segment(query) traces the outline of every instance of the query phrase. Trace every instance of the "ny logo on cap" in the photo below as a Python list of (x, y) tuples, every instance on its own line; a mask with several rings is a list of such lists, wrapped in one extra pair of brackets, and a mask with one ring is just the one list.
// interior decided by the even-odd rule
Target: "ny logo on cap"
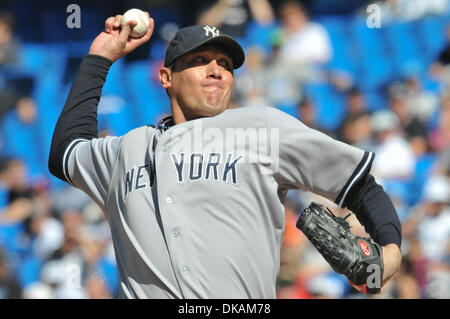
[(203, 28), (205, 31), (205, 36), (208, 36), (210, 32), (212, 36), (213, 37), (218, 36), (220, 32), (216, 27), (206, 26), (203, 27)]

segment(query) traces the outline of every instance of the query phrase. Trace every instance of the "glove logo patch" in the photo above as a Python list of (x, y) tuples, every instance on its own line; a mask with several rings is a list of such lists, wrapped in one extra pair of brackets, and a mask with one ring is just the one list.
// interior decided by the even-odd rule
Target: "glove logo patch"
[(368, 245), (365, 241), (361, 240), (360, 241), (360, 247), (362, 251), (365, 256), (369, 256), (370, 254), (370, 249)]

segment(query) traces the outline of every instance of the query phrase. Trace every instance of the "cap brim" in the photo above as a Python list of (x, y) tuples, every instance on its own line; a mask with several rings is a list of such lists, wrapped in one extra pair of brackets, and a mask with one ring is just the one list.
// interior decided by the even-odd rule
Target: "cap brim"
[(233, 62), (233, 69), (237, 69), (242, 66), (245, 60), (245, 54), (242, 48), (238, 42), (231, 37), (226, 35), (219, 35), (201, 42), (194, 46), (174, 56), (170, 62), (169, 65), (173, 63), (177, 58), (183, 55), (193, 51), (198, 48), (207, 44), (211, 44), (216, 45), (223, 49), (224, 51), (228, 52)]

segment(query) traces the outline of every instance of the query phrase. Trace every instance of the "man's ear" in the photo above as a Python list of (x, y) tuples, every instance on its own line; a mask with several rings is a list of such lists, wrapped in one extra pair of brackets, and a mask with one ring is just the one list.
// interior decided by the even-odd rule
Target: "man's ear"
[(160, 82), (163, 88), (167, 89), (171, 87), (171, 69), (166, 67), (162, 67), (159, 71), (159, 76)]

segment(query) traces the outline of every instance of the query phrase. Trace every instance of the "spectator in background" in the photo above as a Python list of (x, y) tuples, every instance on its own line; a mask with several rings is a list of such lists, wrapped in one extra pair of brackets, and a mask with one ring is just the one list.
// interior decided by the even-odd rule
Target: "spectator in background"
[(447, 41), (445, 46), (442, 50), (438, 55), (436, 61), (431, 65), (429, 69), (429, 73), (431, 77), (440, 82), (443, 87), (444, 92), (450, 88), (450, 26), (447, 26), (446, 31), (445, 29), (446, 41)]
[(331, 58), (332, 50), (328, 34), (325, 28), (316, 23), (309, 21), (306, 11), (300, 3), (292, 0), (289, 0), (282, 3), (279, 11), (281, 26), (277, 31), (272, 33), (272, 50), (269, 62), (266, 66), (266, 71), (264, 79), (264, 86), (269, 105), (270, 104), (293, 116), (297, 116), (298, 105), (303, 98), (303, 86), (306, 81), (314, 79), (318, 74), (315, 67), (319, 64), (325, 63)]
[(408, 203), (408, 189), (404, 183), (394, 180), (388, 180), (381, 183), (381, 184), (390, 198), (397, 212), (399, 219), (402, 224), (406, 220), (410, 213)]
[(280, 290), (285, 290), (279, 294), (287, 298), (291, 297), (293, 292), (290, 286), (295, 284), (296, 277), (299, 270), (300, 261), (304, 248), (307, 243), (307, 239), (298, 229), (295, 225), (298, 218), (298, 216), (292, 205), (288, 204), (285, 207), (285, 232), (280, 253), (280, 271), (277, 280), (277, 285)]
[(246, 30), (249, 21), (253, 20), (262, 25), (271, 25), (274, 21), (274, 15), (272, 7), (268, 0), (216, 0), (213, 5), (209, 4), (207, 8), (202, 10), (197, 19), (197, 24), (208, 25), (217, 27), (225, 33), (235, 37), (241, 37), (245, 35)]
[(414, 155), (408, 142), (402, 135), (401, 124), (396, 114), (389, 110), (383, 110), (374, 113), (371, 117), (371, 123), (375, 136), (375, 150), (376, 156), (373, 163), (372, 170), (374, 176), (383, 180), (388, 179), (399, 179), (405, 181), (409, 180), (413, 176), (415, 167), (415, 160)]
[(334, 132), (325, 129), (319, 126), (317, 122), (317, 117), (316, 113), (317, 109), (312, 100), (308, 99), (307, 97), (303, 97), (301, 101), (298, 104), (296, 117), (304, 124), (311, 128), (313, 128), (334, 138), (336, 138)]
[(251, 106), (261, 106), (268, 105), (268, 103), (264, 86), (264, 79), (266, 70), (265, 67), (265, 56), (263, 50), (257, 47), (250, 47), (247, 51), (246, 60), (240, 73), (239, 77), (236, 77), (234, 94), (236, 94), (238, 100), (238, 104), (242, 107)]
[(306, 125), (311, 128), (318, 129), (318, 128), (316, 120), (316, 111), (314, 106), (311, 100), (306, 97), (302, 99), (298, 105), (298, 114), (297, 118), (302, 121), (302, 123)]
[(43, 174), (42, 163), (37, 163), (35, 158), (38, 158), (41, 151), (37, 134), (38, 130), (38, 111), (35, 103), (33, 99), (24, 95), (17, 102), (14, 108), (7, 111), (0, 123), (0, 137), (1, 141), (0, 148), (0, 155), (5, 156), (19, 158), (26, 163), (30, 174), (34, 178)]
[(0, 14), (0, 105), (0, 119), (2, 128), (0, 134), (0, 154), (3, 156), (16, 157), (20, 158), (26, 162), (32, 174), (37, 173), (38, 169), (34, 159), (38, 149), (33, 149), (35, 142), (30, 145), (29, 141), (19, 139), (21, 137), (31, 138), (35, 134), (32, 128), (37, 117), (37, 111), (35, 103), (32, 97), (34, 85), (34, 78), (28, 75), (23, 73), (20, 67), (20, 42), (14, 34), (15, 17), (9, 12), (3, 10)]
[(436, 170), (437, 174), (446, 175), (449, 179), (450, 177), (450, 147), (448, 147), (438, 154), (438, 157), (436, 165)]
[(449, 260), (450, 256), (450, 187), (449, 185), (450, 181), (447, 176), (436, 175), (429, 178), (424, 189), (423, 201), (414, 208), (409, 219), (405, 223), (404, 231), (406, 236), (416, 236), (422, 253), (426, 261), (426, 282), (425, 293), (427, 297), (436, 298), (450, 298), (450, 280), (449, 276), (450, 268)]
[(86, 283), (86, 289), (88, 296), (89, 299), (111, 299), (111, 296), (108, 290), (104, 280), (99, 276), (95, 275), (92, 275), (87, 278)]
[(438, 108), (438, 99), (435, 93), (427, 91), (423, 89), (419, 78), (415, 76), (410, 76), (404, 80), (403, 84), (405, 89), (405, 98), (408, 105), (411, 113), (413, 117), (417, 118), (420, 123), (427, 123), (432, 115)]
[[(91, 242), (86, 233), (81, 213), (75, 210), (68, 209), (62, 213), (61, 219), (64, 229), (64, 239), (61, 247), (57, 250), (47, 259), (42, 271), (42, 280), (46, 283), (50, 283), (56, 298), (63, 296), (63, 298), (85, 298), (85, 291), (80, 290), (83, 278), (86, 275), (85, 260), (91, 246)], [(72, 274), (72, 278), (68, 277)]]
[(17, 282), (15, 278), (11, 272), (7, 264), (6, 256), (5, 252), (0, 245), (0, 299), (18, 299), (22, 298), (22, 292), (21, 288)]
[(261, 79), (263, 90), (265, 93), (266, 105), (272, 105), (280, 109), (293, 116), (297, 116), (297, 111), (298, 105), (303, 98), (304, 93), (302, 87), (307, 80), (313, 77), (313, 74), (308, 67), (296, 66), (281, 59), (279, 55), (281, 46), (278, 38), (275, 36), (273, 39), (271, 56), (263, 67), (263, 76)]
[(407, 222), (409, 223), (405, 229), (407, 235), (416, 232), (422, 248), (423, 253), (428, 260), (444, 263), (448, 257), (449, 251), (448, 251), (450, 235), (450, 192), (449, 179), (445, 176), (437, 175), (430, 177), (425, 186), (422, 202), (418, 206), (413, 208), (413, 212)]
[(381, 8), (381, 14), (383, 18), (384, 23), (388, 23), (395, 20), (404, 21), (412, 21), (417, 20), (429, 14), (445, 14), (448, 8), (448, 0), (429, 0), (425, 1), (421, 0), (385, 0), (377, 3)]
[(441, 107), (438, 113), (437, 127), (433, 128), (429, 135), (431, 147), (437, 152), (444, 151), (450, 148), (450, 95), (447, 91), (443, 96), (441, 102)]
[(400, 121), (401, 127), (407, 139), (417, 136), (426, 136), (427, 130), (425, 124), (414, 114), (412, 105), (408, 104), (407, 94), (405, 88), (402, 84), (395, 84), (391, 86), (389, 94), (389, 106), (391, 110), (395, 113)]
[(423, 253), (420, 243), (415, 234), (405, 234), (405, 238), (404, 242), (406, 247), (402, 250), (405, 256), (402, 260), (402, 263), (405, 264), (405, 271), (413, 275), (416, 281), (419, 288), (419, 293), (421, 298), (425, 297), (425, 293), (427, 282), (426, 274), (427, 268), (427, 261)]
[(288, 0), (282, 3), (280, 10), (280, 17), (282, 26), (280, 31), (282, 40), (278, 57), (282, 61), (287, 64), (296, 65), (308, 65), (317, 63), (322, 64), (328, 62), (332, 56), (332, 48), (328, 33), (324, 27), (314, 22), (310, 21), (307, 13), (304, 7), (298, 2), (294, 0)]
[(348, 91), (347, 98), (347, 105), (346, 103), (348, 115), (352, 115), (364, 113), (367, 113), (367, 104), (363, 94), (362, 93), (357, 87), (353, 87)]
[(0, 71), (4, 71), (0, 73), (0, 120), (7, 111), (15, 107), (22, 108), (26, 105), (34, 103), (30, 97), (34, 84), (34, 79), (25, 75), (15, 75), (15, 70), (20, 68), (18, 67), (20, 60), (20, 42), (14, 34), (15, 17), (9, 11), (0, 11)]
[(397, 274), (393, 278), (392, 283), (388, 287), (384, 287), (389, 289), (388, 293), (383, 292), (384, 297), (399, 299), (416, 299), (421, 298), (421, 290), (418, 282), (415, 275), (412, 263), (409, 258), (402, 258), (402, 264)]
[(33, 189), (27, 184), (26, 175), (26, 169), (25, 164), (20, 160), (7, 158), (5, 159), (1, 159), (0, 168), (0, 182), (2, 190), (6, 200), (5, 204), (0, 213), (0, 232), (2, 226), (6, 225), (6, 226), (22, 222), (31, 214), (33, 204), (32, 201), (32, 197)]
[(347, 93), (346, 114), (340, 126), (337, 131), (337, 137), (342, 140), (350, 144), (367, 150), (373, 147), (371, 136), (371, 131), (370, 116), (367, 107), (366, 101), (361, 91), (356, 87), (351, 87)]
[(115, 291), (109, 291), (113, 287), (109, 287), (104, 279), (104, 275), (99, 263), (104, 254), (105, 250), (110, 242), (110, 238), (104, 234), (104, 228), (98, 222), (96, 226), (91, 223), (99, 217), (92, 217), (92, 211), (87, 214), (88, 221), (80, 211), (73, 209), (67, 209), (61, 213), (61, 218), (64, 231), (64, 237), (59, 248), (52, 255), (45, 259), (44, 265), (42, 269), (40, 281), (34, 283), (26, 288), (26, 295), (32, 298), (42, 292), (46, 293), (50, 287), (52, 298), (76, 299), (81, 298), (110, 298)]
[(342, 124), (339, 130), (339, 139), (347, 143), (352, 145), (366, 150), (370, 150), (374, 147), (372, 137), (372, 133), (371, 118), (369, 114), (362, 112), (363, 113), (350, 114), (344, 119)]
[(14, 32), (15, 18), (10, 12), (6, 11), (1, 11), (0, 14), (0, 66), (8, 64), (18, 63), (19, 59), (19, 53), (20, 43), (14, 36)]
[[(404, 136), (408, 141), (416, 159), (427, 153), (429, 148), (428, 141), (428, 132), (426, 124), (427, 117), (431, 114), (425, 114), (422, 107), (426, 107), (424, 101), (419, 99), (421, 94), (415, 84), (413, 84), (409, 83), (409, 89), (404, 83), (392, 85), (390, 89), (389, 98), (389, 108), (398, 116)], [(414, 87), (414, 91), (411, 93), (411, 87)], [(411, 102), (415, 99), (418, 99), (414, 102)], [(411, 81), (414, 83), (414, 80), (406, 80)]]
[(47, 192), (44, 191), (34, 197), (34, 209), (29, 221), (29, 229), (32, 240), (32, 251), (34, 255), (42, 261), (46, 260), (62, 246), (64, 238), (64, 229), (62, 223), (54, 215), (52, 209), (50, 199)]
[(346, 292), (346, 282), (341, 278), (333, 272), (329, 272), (324, 274), (318, 275), (311, 278), (308, 282), (308, 291), (312, 299), (338, 299), (343, 298)]

